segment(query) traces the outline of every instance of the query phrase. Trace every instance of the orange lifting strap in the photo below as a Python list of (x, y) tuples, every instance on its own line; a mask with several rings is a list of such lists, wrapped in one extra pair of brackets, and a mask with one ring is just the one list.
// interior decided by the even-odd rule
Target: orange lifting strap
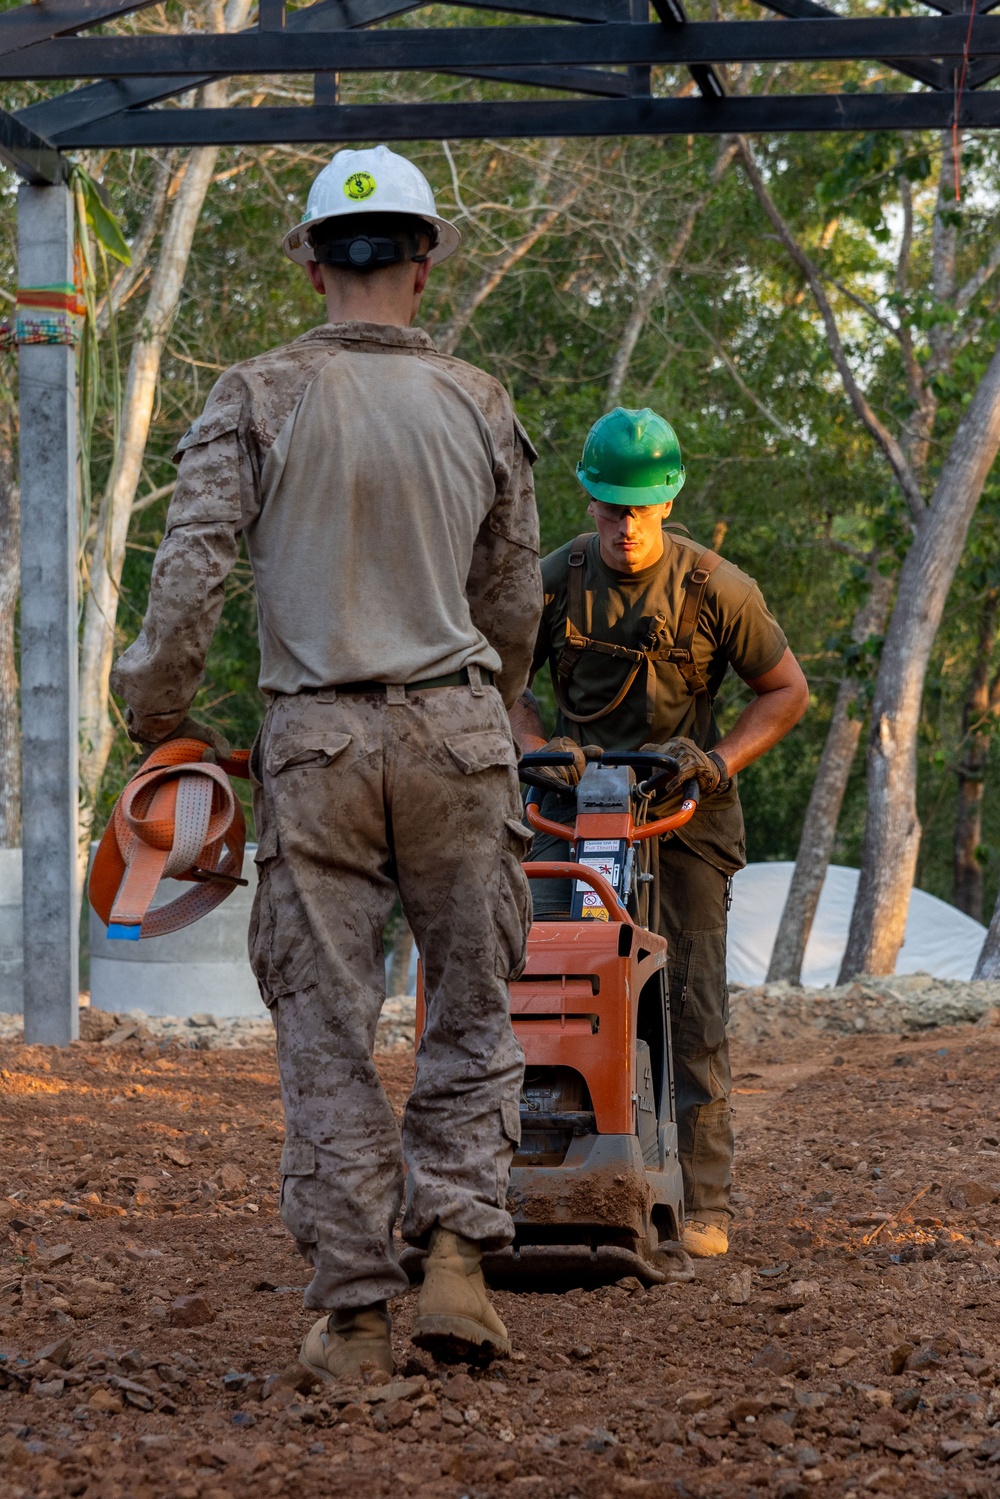
[[(166, 935), (196, 921), (221, 903), (237, 885), (247, 885), (241, 874), (247, 830), (242, 809), (228, 776), (249, 778), (248, 751), (236, 751), (231, 759), (217, 763), (208, 745), (194, 738), (171, 740), (155, 749), (121, 794), (96, 852), (89, 882), (89, 902), (106, 927), (109, 939), (130, 940)], [(195, 888), (167, 904), (149, 910), (161, 878), (195, 881)]]

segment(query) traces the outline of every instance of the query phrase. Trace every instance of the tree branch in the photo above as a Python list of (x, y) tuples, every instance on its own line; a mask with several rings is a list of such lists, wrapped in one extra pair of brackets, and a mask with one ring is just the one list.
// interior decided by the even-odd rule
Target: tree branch
[(824, 281), (833, 286), (857, 306), (894, 338), (898, 338), (900, 330), (893, 322), (878, 311), (876, 307), (858, 294), (838, 278), (817, 267), (817, 273)]
[(805, 277), (824, 323), (832, 356), (846, 393), (857, 415), (877, 443), (888, 461), (907, 504), (915, 526), (919, 526), (926, 512), (927, 507), (914, 474), (899, 443), (877, 416), (860, 387), (848, 360), (835, 316), (816, 266), (797, 241), (773, 201), (746, 140), (739, 137), (739, 151), (752, 186), (763, 210), (791, 259)]
[(606, 404), (609, 408), (618, 405), (635, 348), (653, 305), (676, 267), (690, 240), (696, 221), (712, 190), (717, 184), (737, 153), (738, 145), (733, 137), (721, 137), (709, 184), (695, 199), (688, 211), (663, 261), (641, 288), (626, 322), (613, 359), (606, 394)]
[[(441, 353), (451, 354), (479, 308), (509, 272), (553, 226), (595, 178), (595, 171), (575, 179), (560, 197), (543, 212), (527, 232), (498, 256), (462, 300), (451, 319), (434, 339)], [(543, 159), (542, 169), (546, 184), (551, 175), (554, 158)]]
[(903, 214), (903, 227), (896, 267), (896, 290), (902, 296), (909, 288), (909, 277), (913, 235), (913, 211), (912, 190), (909, 178), (904, 173), (900, 177), (900, 195)]
[(753, 404), (780, 435), (790, 441), (797, 441), (796, 435), (775, 414), (763, 399), (754, 392), (744, 379), (737, 366), (722, 344), (703, 324), (690, 307), (685, 304), (685, 311), (696, 327), (711, 344), (718, 356), (726, 366), (741, 391)]
[(992, 247), (986, 262), (968, 279), (955, 296), (956, 310), (963, 311), (1000, 266), (1000, 241)]

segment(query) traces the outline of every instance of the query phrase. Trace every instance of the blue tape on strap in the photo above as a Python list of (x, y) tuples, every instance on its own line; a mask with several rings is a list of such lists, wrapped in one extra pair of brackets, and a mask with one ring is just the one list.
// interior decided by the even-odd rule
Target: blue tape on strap
[(119, 923), (110, 923), (107, 929), (106, 935), (109, 940), (139, 941), (142, 928), (138, 925), (127, 925)]

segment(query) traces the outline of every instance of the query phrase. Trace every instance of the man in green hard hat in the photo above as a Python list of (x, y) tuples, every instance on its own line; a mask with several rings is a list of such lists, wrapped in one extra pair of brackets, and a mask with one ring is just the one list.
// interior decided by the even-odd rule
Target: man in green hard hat
[[(702, 794), (699, 812), (685, 827), (657, 841), (658, 878), (648, 922), (669, 941), (670, 993), (680, 1153), (685, 1189), (685, 1249), (702, 1258), (727, 1252), (733, 1146), (729, 1099), (731, 1083), (727, 1036), (726, 932), (731, 876), (746, 864), (743, 821), (735, 775), (777, 743), (800, 720), (808, 705), (808, 683), (754, 581), (731, 563), (686, 536), (662, 529), (686, 477), (674, 428), (654, 411), (617, 408), (593, 424), (577, 472), (596, 531), (580, 536), (543, 559), (544, 608), (534, 656), (533, 674), (549, 664), (557, 703), (556, 736), (546, 742), (536, 701), (527, 690), (510, 714), (522, 751), (545, 748), (572, 752), (573, 765), (546, 770), (542, 814), (557, 821), (573, 822), (575, 788), (593, 745), (603, 750), (659, 749), (675, 757), (680, 771), (657, 805), (657, 816), (678, 806), (681, 786), (697, 778)], [(712, 705), (730, 666), (755, 694), (731, 730), (721, 738)], [(555, 881), (532, 882), (536, 919), (565, 913), (569, 897)], [(545, 835), (535, 835), (533, 859), (567, 858), (567, 845)]]

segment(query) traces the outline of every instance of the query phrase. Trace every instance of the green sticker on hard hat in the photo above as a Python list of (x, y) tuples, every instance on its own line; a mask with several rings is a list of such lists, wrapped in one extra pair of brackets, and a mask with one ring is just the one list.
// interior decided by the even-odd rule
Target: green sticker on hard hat
[(344, 186), (345, 195), (353, 201), (363, 201), (369, 198), (376, 190), (376, 182), (374, 178), (369, 172), (362, 170), (350, 175), (346, 180)]

